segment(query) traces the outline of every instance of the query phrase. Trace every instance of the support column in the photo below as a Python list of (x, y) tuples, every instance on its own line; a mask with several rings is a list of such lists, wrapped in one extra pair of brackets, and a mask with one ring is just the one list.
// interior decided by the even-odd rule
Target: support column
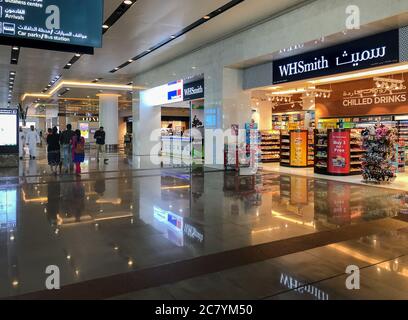
[(140, 92), (139, 99), (135, 99), (133, 103), (133, 154), (136, 156), (141, 156), (158, 155), (160, 150), (161, 132), (160, 134), (161, 124), (161, 106), (152, 106), (148, 98), (146, 98), (145, 92)]
[(106, 134), (106, 144), (107, 152), (116, 152), (118, 149), (119, 138), (118, 140), (119, 121), (118, 117), (119, 117), (118, 109), (119, 99), (119, 95), (115, 94), (99, 94), (99, 116), (100, 126), (104, 127)]

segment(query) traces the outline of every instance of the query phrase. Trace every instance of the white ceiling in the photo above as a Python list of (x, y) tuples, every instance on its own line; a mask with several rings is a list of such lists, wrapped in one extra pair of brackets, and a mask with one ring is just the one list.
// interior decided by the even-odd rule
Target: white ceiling
[[(17, 66), (9, 64), (11, 50), (10, 46), (0, 46), (0, 105), (5, 106), (7, 102), (9, 71), (17, 71), (14, 89), (12, 105), (18, 103), (19, 97), (26, 92), (39, 92), (56, 76), (62, 73), (65, 80), (73, 80), (90, 81), (101, 76), (106, 81), (123, 84), (128, 83), (136, 74), (187, 53), (203, 45), (221, 38), (239, 29), (264, 19), (294, 5), (304, 2), (304, 0), (247, 0), (227, 12), (192, 31), (155, 52), (147, 56), (114, 74), (109, 73), (110, 70), (138, 54), (228, 2), (228, 0), (138, 0), (128, 12), (103, 36), (103, 48), (95, 50), (95, 56), (84, 56), (69, 70), (62, 69), (74, 54), (24, 48), (21, 49), (19, 62)], [(105, 20), (114, 11), (123, 0), (105, 0)], [(74, 90), (63, 97), (68, 97), (94, 95), (98, 92), (80, 91)]]

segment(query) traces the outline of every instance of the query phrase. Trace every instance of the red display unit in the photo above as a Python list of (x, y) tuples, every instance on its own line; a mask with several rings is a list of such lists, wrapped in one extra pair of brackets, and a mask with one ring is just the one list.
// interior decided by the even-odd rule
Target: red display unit
[(365, 152), (362, 145), (361, 129), (335, 129), (323, 130), (315, 130), (315, 165), (314, 172), (319, 174), (343, 176), (362, 174), (362, 161)]
[(350, 172), (350, 149), (350, 130), (340, 129), (332, 129), (334, 130), (329, 130), (328, 135), (329, 140), (328, 149), (328, 173), (335, 175), (348, 175)]

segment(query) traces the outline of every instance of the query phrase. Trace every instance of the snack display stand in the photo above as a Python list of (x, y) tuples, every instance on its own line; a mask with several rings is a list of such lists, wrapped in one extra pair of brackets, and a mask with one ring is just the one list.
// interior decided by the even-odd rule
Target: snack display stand
[(280, 131), (278, 130), (273, 130), (271, 131), (261, 131), (261, 145), (262, 161), (263, 163), (278, 162), (280, 161)]
[(309, 161), (313, 146), (312, 147), (311, 142), (309, 139), (309, 130), (294, 130), (289, 132), (285, 131), (282, 131), (281, 136), (281, 156), (280, 165), (285, 167), (304, 168), (309, 166), (313, 166), (313, 160)]

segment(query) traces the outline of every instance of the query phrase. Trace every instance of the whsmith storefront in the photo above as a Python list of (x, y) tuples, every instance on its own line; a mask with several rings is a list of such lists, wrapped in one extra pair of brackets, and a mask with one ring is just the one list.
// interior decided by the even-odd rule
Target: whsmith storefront
[[(143, 124), (146, 128), (146, 132), (153, 132), (153, 135), (158, 134), (160, 136), (152, 137), (152, 141), (161, 141), (161, 150), (157, 153), (164, 157), (163, 161), (169, 160), (173, 164), (182, 163), (179, 161), (184, 160), (189, 163), (191, 159), (196, 163), (201, 164), (204, 159), (204, 82), (203, 75), (189, 77), (188, 79), (177, 80), (158, 87), (146, 90), (141, 95), (141, 112), (149, 113), (149, 121)], [(160, 132), (156, 129), (160, 128)]]
[[(260, 121), (260, 129), (262, 133), (261, 151), (265, 169), (288, 168), (292, 170), (313, 170), (316, 174), (345, 176), (362, 175), (362, 142), (360, 138), (363, 129), (378, 123), (382, 123), (397, 130), (399, 141), (398, 157), (394, 160), (398, 173), (403, 173), (407, 162), (408, 138), (408, 28), (393, 30), (329, 47), (284, 58), (265, 64), (252, 67), (245, 70), (244, 88), (251, 91), (252, 102), (251, 106)], [(335, 148), (339, 144), (345, 145), (345, 148)], [(266, 76), (265, 69), (272, 73)], [(260, 68), (264, 68), (264, 72), (260, 72)], [(258, 77), (255, 81), (255, 73)]]

